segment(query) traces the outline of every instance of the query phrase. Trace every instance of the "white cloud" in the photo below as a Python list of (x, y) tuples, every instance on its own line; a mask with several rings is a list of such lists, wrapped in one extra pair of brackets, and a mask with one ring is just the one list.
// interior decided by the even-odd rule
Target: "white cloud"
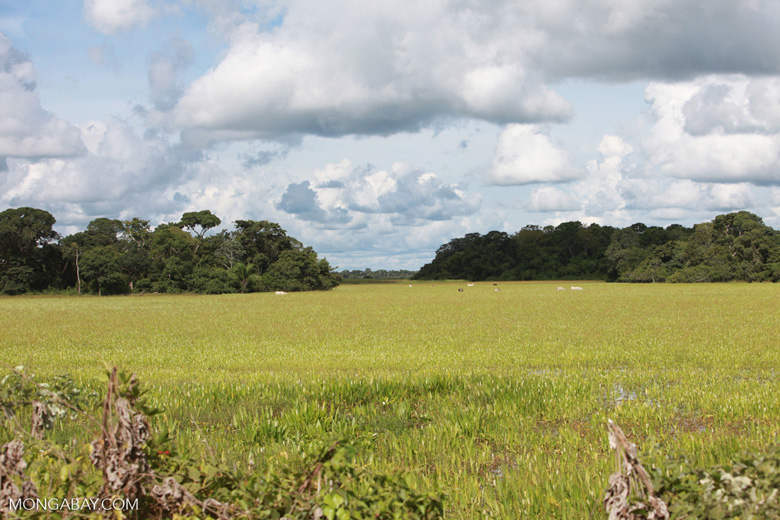
[(707, 209), (719, 211), (729, 211), (744, 210), (752, 207), (755, 203), (753, 195), (750, 188), (747, 184), (713, 184), (709, 191), (709, 199), (705, 203)]
[[(329, 136), (356, 134), (386, 135), (400, 131), (417, 130), (437, 118), (468, 117), (504, 122), (562, 121), (570, 116), (570, 104), (544, 85), (538, 75), (527, 73), (528, 59), (522, 56), (522, 48), (535, 44), (531, 35), (520, 32), (497, 12), (478, 10), (471, 6), (441, 3), (381, 4), (345, 1), (322, 4), (306, 1), (289, 1), (282, 25), (264, 33), (258, 24), (246, 22), (236, 27), (231, 35), (231, 46), (220, 63), (192, 84), (168, 120), (181, 127), (248, 132), (254, 137), (273, 137), (288, 133), (310, 133)], [(156, 114), (155, 122), (168, 119), (162, 114)]]
[(538, 212), (561, 211), (572, 211), (581, 209), (581, 201), (571, 193), (566, 192), (553, 186), (544, 186), (533, 189), (530, 195), (527, 207), (531, 211)]
[(674, 177), (713, 182), (750, 182), (758, 184), (780, 183), (780, 127), (776, 118), (780, 111), (780, 101), (774, 99), (772, 94), (778, 82), (777, 78), (766, 78), (755, 80), (741, 76), (710, 76), (683, 83), (665, 84), (653, 83), (647, 87), (647, 98), (651, 102), (656, 121), (645, 144), (651, 163)]
[(156, 9), (146, 0), (84, 0), (84, 14), (88, 22), (99, 31), (105, 34), (110, 35), (139, 26), (143, 26), (158, 14)]
[(632, 146), (624, 141), (620, 136), (614, 135), (604, 135), (596, 150), (601, 154), (601, 155), (610, 160), (622, 160), (622, 158), (632, 153), (634, 150)]
[(762, 76), (751, 78), (747, 85), (745, 94), (748, 101), (748, 109), (755, 120), (764, 122), (771, 131), (776, 132), (780, 131), (780, 76)]
[(776, 206), (780, 206), (780, 188), (776, 187), (775, 187), (771, 189), (771, 201), (772, 205)]
[(389, 170), (373, 171), (368, 167), (355, 167), (349, 160), (345, 159), (338, 163), (332, 163), (314, 172), (313, 180), (289, 184), (276, 208), (322, 227), (331, 227), (336, 224), (353, 228), (371, 225), (373, 230), (381, 233), (383, 224), (387, 226), (386, 232), (391, 232), (393, 226), (418, 226), (427, 221), (446, 221), (458, 216), (471, 215), (479, 209), (481, 198), (477, 196), (469, 196), (457, 186), (446, 184), (434, 173), (417, 170), (408, 163), (396, 161)]
[[(647, 201), (646, 208), (693, 208), (699, 205), (701, 201), (706, 195), (706, 184), (694, 182), (689, 180), (675, 180), (668, 183), (666, 187), (662, 189), (662, 183), (656, 182), (641, 182), (640, 188), (644, 193)], [(653, 189), (658, 186), (659, 192)]]
[(139, 136), (128, 124), (122, 121), (103, 122), (95, 121), (84, 126), (82, 130), (86, 151), (82, 156), (30, 160), (20, 158), (8, 160), (8, 169), (4, 181), (0, 184), (1, 202), (14, 206), (17, 201), (36, 204), (71, 203), (103, 210), (108, 205), (110, 214), (115, 214), (119, 209), (147, 199), (152, 200), (169, 186), (186, 178), (188, 162), (197, 157), (192, 157), (159, 138)]
[(549, 137), (541, 133), (537, 125), (509, 125), (500, 135), (497, 142), (490, 170), (486, 179), (488, 183), (499, 185), (515, 185), (545, 182), (557, 182), (573, 180), (583, 175), (572, 166), (569, 154), (554, 144)]
[(68, 123), (58, 118), (43, 108), (36, 90), (36, 73), (32, 63), (25, 54), (11, 46), (10, 41), (0, 33), (0, 156), (23, 157), (44, 157), (77, 155), (83, 151), (79, 130)]
[(165, 48), (152, 54), (149, 59), (149, 68), (148, 75), (151, 99), (155, 108), (162, 110), (173, 108), (183, 92), (184, 88), (179, 76), (184, 69), (191, 64), (193, 57), (193, 48), (187, 41), (180, 37), (175, 37), (166, 44)]
[(559, 213), (556, 217), (545, 221), (559, 223), (566, 220), (579, 220), (585, 222), (597, 222), (622, 223), (629, 217), (628, 201), (631, 197), (631, 187), (637, 187), (636, 182), (630, 176), (636, 166), (626, 158), (633, 152), (633, 147), (617, 135), (604, 135), (597, 149), (602, 158), (589, 161), (586, 168), (586, 175), (580, 181), (567, 184), (560, 188), (549, 186), (539, 187), (531, 192), (527, 208), (532, 211)]
[[(421, 2), (402, 0), (388, 4), (350, 0), (289, 0), (280, 4), (260, 4), (254, 15), (240, 15), (238, 10), (213, 15), (218, 26), (227, 31), (230, 46), (221, 62), (193, 83), (171, 114), (155, 114), (153, 121), (216, 132), (211, 140), (229, 136), (270, 137), (296, 133), (335, 136), (354, 134), (386, 135), (401, 131), (414, 131), (440, 118), (478, 118), (502, 124), (566, 120), (571, 114), (570, 104), (549, 88), (550, 82), (570, 78), (591, 78), (612, 80), (689, 78), (708, 73), (775, 74), (780, 67), (780, 57), (765, 51), (780, 46), (777, 26), (780, 10), (774, 3), (714, 2), (710, 0), (657, 0), (641, 2), (562, 0), (495, 1), (488, 5), (470, 2)], [(278, 15), (283, 12), (281, 23), (268, 30), (268, 14)], [(149, 14), (147, 5), (136, 2), (130, 11)]]

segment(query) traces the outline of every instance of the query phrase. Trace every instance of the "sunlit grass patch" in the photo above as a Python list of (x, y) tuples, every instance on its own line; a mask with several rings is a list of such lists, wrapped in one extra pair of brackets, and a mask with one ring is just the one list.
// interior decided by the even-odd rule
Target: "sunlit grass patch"
[[(0, 298), (0, 351), (6, 365), (24, 365), (41, 379), (65, 372), (96, 389), (104, 367), (116, 364), (134, 370), (152, 386), (152, 400), (167, 410), (157, 421), (203, 457), (262, 468), (266, 458), (283, 452), (293, 456), (309, 439), (343, 435), (372, 438), (363, 464), (380, 469), (410, 469), (420, 476), (416, 485), (430, 490), (438, 486), (448, 493), (447, 511), (450, 518), (578, 518), (600, 515), (600, 503), (613, 460), (606, 443), (606, 419), (613, 418), (645, 454), (682, 450), (702, 464), (724, 463), (744, 448), (762, 448), (776, 442), (779, 429), (780, 308), (776, 284), (628, 285), (581, 282), (584, 291), (556, 291), (557, 283), (507, 283), (493, 284), (435, 283), (347, 285), (326, 293), (227, 295), (220, 296), (46, 297)], [(79, 427), (65, 424), (59, 435), (79, 436)]]

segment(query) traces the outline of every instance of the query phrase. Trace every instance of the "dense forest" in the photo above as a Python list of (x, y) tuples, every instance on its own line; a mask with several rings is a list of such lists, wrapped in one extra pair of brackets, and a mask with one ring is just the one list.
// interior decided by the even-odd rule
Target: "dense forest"
[(622, 229), (594, 224), (586, 226), (577, 221), (542, 227), (530, 225), (513, 234), (493, 230), (485, 235), (474, 233), (452, 240), (439, 248), (433, 261), (421, 268), (414, 278), (420, 280), (442, 279), (503, 280), (601, 279), (625, 282), (671, 282), (780, 281), (780, 233), (763, 223), (762, 219), (752, 213), (742, 211), (718, 216), (712, 221), (688, 228), (676, 223), (665, 228), (637, 223)]
[(274, 291), (328, 290), (338, 285), (340, 280), (325, 259), (319, 259), (314, 251), (286, 233), (278, 224), (266, 221), (236, 220), (234, 231), (221, 231), (206, 237), (207, 232), (221, 224), (221, 220), (209, 210), (185, 213), (179, 222), (158, 225), (153, 230), (148, 220), (137, 218), (126, 220), (98, 218), (89, 223), (87, 230), (63, 237), (53, 230), (55, 218), (45, 210), (26, 207), (0, 211), (0, 295), (50, 291), (88, 292), (100, 295), (139, 292), (181, 293), (220, 293)]

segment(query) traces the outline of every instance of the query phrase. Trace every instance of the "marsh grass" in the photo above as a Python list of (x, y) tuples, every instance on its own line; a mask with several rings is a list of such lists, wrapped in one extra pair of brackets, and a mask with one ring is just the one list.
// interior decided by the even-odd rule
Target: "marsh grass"
[[(419, 487), (446, 491), (448, 518), (600, 518), (602, 493), (615, 463), (606, 443), (606, 419), (613, 418), (639, 447), (649, 466), (667, 453), (682, 451), (702, 465), (722, 464), (744, 449), (761, 449), (776, 443), (780, 424), (780, 309), (777, 284), (625, 285), (583, 282), (584, 291), (556, 291), (557, 283), (501, 283), (497, 293), (492, 284), (406, 283), (346, 285), (330, 292), (271, 295), (84, 297), (21, 297), (0, 299), (0, 352), (7, 365), (24, 365), (40, 379), (67, 372), (87, 386), (98, 389), (104, 365), (131, 367), (152, 389), (153, 401), (167, 410), (153, 424), (174, 431), (180, 444), (208, 459), (261, 468), (278, 457), (299, 457), (299, 447), (307, 440), (339, 435), (371, 438), (371, 449), (361, 454), (367, 467), (414, 470)], [(50, 435), (85, 443), (89, 425), (63, 422)]]

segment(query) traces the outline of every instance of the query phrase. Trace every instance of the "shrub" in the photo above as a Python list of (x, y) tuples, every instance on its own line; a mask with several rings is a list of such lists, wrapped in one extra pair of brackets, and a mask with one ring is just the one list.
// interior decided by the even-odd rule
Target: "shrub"
[[(302, 447), (302, 457), (295, 460), (280, 457), (262, 474), (225, 465), (194, 460), (186, 446), (179, 446), (166, 429), (153, 434), (148, 418), (161, 412), (149, 406), (135, 377), (114, 368), (109, 374), (108, 390), (102, 408), (102, 419), (89, 418), (96, 425), (95, 440), (74, 454), (72, 444), (58, 445), (51, 441), (30, 439), (21, 426), (18, 411), (32, 405), (33, 431), (44, 437), (45, 425), (35, 426), (40, 410), (48, 407), (86, 414), (77, 405), (82, 394), (67, 377), (48, 389), (17, 371), (0, 381), (0, 406), (13, 430), (27, 443), (28, 460), (24, 460), (25, 444), (16, 438), (0, 447), (0, 513), (12, 515), (10, 501), (40, 498), (62, 502), (74, 497), (119, 498), (138, 502), (133, 510), (124, 512), (123, 517), (144, 518), (244, 518), (293, 520), (367, 518), (394, 520), (431, 520), (443, 517), (443, 499), (439, 493), (421, 493), (415, 489), (415, 476), (407, 472), (382, 473), (368, 471), (359, 459), (361, 445), (369, 439), (317, 439)], [(25, 518), (53, 518), (84, 517), (84, 511), (22, 511)], [(49, 415), (49, 423), (65, 414)], [(43, 408), (34, 404), (44, 399)]]

